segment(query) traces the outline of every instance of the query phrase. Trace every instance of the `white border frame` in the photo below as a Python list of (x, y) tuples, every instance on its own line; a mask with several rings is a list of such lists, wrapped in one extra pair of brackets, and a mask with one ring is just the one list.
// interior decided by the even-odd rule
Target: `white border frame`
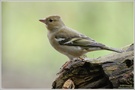
[[(1, 2), (57, 2), (55, 1), (60, 2), (133, 2), (134, 3), (133, 7), (134, 9), (133, 13), (134, 12), (133, 14), (135, 14), (135, 5), (135, 0), (67, 0), (69, 1), (65, 0), (0, 0), (0, 7), (1, 7), (0, 12), (2, 15), (2, 3)], [(1, 14), (0, 21), (0, 44), (1, 42), (0, 47), (0, 54), (1, 52), (0, 57), (0, 90), (43, 90), (47, 89), (48, 90), (48, 88), (34, 88), (28, 89), (10, 88), (6, 89), (2, 88), (2, 16)], [(133, 89), (121, 89), (124, 90), (135, 90)], [(135, 15), (134, 16), (134, 21), (133, 24), (135, 21)], [(85, 89), (79, 89), (82, 90), (87, 90)], [(110, 89), (104, 89), (107, 90), (112, 90)], [(101, 90), (105, 90), (103, 89), (98, 89)], [(115, 90), (119, 90), (117, 89), (112, 89)], [(93, 89), (91, 90), (95, 90), (97, 89)], [(135, 77), (134, 80), (135, 82)], [(62, 89), (57, 89), (60, 90)], [(135, 28), (134, 29), (135, 31)]]

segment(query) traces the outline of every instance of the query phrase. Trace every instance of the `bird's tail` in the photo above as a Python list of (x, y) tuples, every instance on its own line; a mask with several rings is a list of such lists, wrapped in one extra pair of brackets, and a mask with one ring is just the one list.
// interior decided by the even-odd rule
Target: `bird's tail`
[(118, 49), (117, 49), (110, 47), (105, 46), (104, 48), (103, 46), (103, 49), (116, 52), (120, 53), (124, 52), (122, 50)]

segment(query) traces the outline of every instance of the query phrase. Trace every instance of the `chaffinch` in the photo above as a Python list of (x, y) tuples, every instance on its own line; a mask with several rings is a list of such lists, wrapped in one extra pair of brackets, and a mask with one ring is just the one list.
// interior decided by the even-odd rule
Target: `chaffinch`
[(79, 58), (84, 55), (88, 52), (99, 50), (108, 50), (120, 53), (121, 52), (123, 51), (119, 50), (118, 50), (107, 46), (103, 44), (99, 43), (92, 39), (72, 29), (66, 26), (63, 22), (61, 18), (62, 17), (55, 15), (57, 16), (50, 16), (44, 19), (40, 19), (39, 21), (44, 23), (45, 25), (46, 23), (46, 27), (48, 30), (48, 38), (50, 43), (56, 50), (65, 55), (71, 60), (76, 59), (74, 58)]

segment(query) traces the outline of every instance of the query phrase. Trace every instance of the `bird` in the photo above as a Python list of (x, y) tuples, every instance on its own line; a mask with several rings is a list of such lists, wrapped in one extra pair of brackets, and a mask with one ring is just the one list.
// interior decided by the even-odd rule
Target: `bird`
[(107, 46), (101, 43), (97, 42), (93, 39), (81, 33), (76, 30), (73, 29), (66, 26), (63, 21), (59, 15), (52, 15), (45, 18), (41, 19), (38, 20), (41, 22), (45, 24), (48, 31), (47, 38), (48, 36), (49, 41), (53, 48), (54, 48), (59, 52), (67, 56), (70, 60), (75, 60), (73, 59), (79, 58), (83, 60), (82, 56), (87, 56), (85, 55), (89, 52), (100, 50), (107, 50), (116, 52), (120, 53), (122, 52), (121, 50), (110, 47)]

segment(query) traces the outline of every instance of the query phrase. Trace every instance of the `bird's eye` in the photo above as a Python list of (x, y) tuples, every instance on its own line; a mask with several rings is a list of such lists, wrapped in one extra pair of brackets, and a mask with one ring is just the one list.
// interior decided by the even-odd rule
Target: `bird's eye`
[(54, 20), (50, 19), (49, 18), (49, 22), (52, 22)]

